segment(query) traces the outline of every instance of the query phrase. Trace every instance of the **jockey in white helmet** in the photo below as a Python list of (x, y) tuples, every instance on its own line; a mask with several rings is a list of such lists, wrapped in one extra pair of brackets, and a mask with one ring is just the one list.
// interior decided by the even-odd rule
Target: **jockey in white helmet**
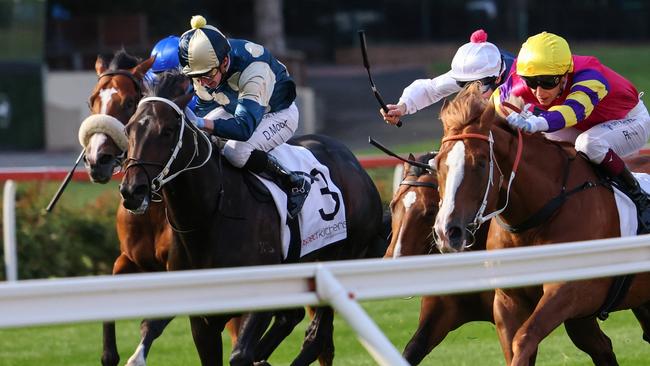
[(437, 102), (446, 97), (459, 91), (469, 82), (480, 81), (483, 85), (484, 96), (488, 97), (496, 87), (503, 83), (509, 74), (510, 68), (515, 57), (507, 52), (501, 51), (493, 44), (487, 41), (487, 34), (481, 28), (472, 34), (469, 42), (459, 48), (452, 60), (450, 71), (432, 79), (423, 79), (415, 80), (412, 84), (405, 88), (397, 104), (387, 104), (389, 112), (380, 111), (386, 122), (392, 124), (396, 124), (402, 115), (414, 113)]

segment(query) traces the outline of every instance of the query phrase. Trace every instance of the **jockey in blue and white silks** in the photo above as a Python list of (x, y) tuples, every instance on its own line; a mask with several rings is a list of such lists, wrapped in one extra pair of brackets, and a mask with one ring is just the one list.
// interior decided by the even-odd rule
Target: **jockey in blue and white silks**
[(452, 59), (451, 70), (432, 79), (418, 79), (405, 88), (397, 104), (391, 104), (387, 105), (389, 112), (380, 111), (386, 122), (395, 125), (403, 115), (412, 114), (437, 102), (450, 95), (459, 92), (467, 83), (478, 81), (482, 82), (482, 90), (485, 97), (489, 97), (495, 89), (505, 81), (509, 73), (515, 57), (508, 52), (500, 50), (493, 44), (487, 41), (487, 33), (481, 29), (472, 33), (470, 41), (459, 48)]
[(271, 155), (266, 153), (291, 138), (297, 129), (299, 114), (295, 103), (296, 87), (285, 66), (262, 46), (246, 40), (228, 39), (216, 28), (207, 24), (202, 16), (194, 16), (191, 21), (192, 28), (180, 37), (178, 54), (183, 73), (192, 78), (198, 102), (194, 108), (185, 110), (187, 118), (199, 127), (215, 135), (229, 140), (223, 148), (223, 153), (230, 163), (237, 167), (244, 167), (253, 172), (274, 181), (287, 193), (289, 217), (294, 218), (300, 211), (310, 188), (310, 182), (303, 176), (287, 170)]

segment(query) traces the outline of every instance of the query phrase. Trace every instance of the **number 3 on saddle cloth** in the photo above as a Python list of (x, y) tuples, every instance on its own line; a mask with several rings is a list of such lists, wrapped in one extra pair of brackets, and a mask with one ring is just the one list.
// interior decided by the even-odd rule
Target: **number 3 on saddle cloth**
[[(612, 186), (619, 215), (620, 228), (621, 232), (621, 237), (630, 236), (634, 236), (638, 234), (646, 234), (638, 231), (639, 227), (637, 209), (634, 203), (626, 194), (622, 192), (613, 185)], [(650, 175), (643, 173), (636, 173), (632, 173), (639, 183), (642, 189), (646, 192), (650, 192)]]
[(269, 152), (287, 169), (311, 177), (311, 188), (297, 220), (287, 220), (287, 194), (273, 182), (254, 174), (264, 185), (271, 194), (281, 219), (281, 228), (283, 257), (286, 262), (295, 262), (301, 257), (326, 246), (347, 238), (347, 232), (344, 201), (341, 192), (331, 179), (329, 169), (318, 161), (310, 151), (303, 147), (283, 144), (276, 147)]

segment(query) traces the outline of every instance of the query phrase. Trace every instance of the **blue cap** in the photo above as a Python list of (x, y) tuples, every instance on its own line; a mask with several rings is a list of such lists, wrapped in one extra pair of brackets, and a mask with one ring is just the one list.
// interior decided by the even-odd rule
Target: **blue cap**
[(152, 50), (151, 56), (157, 56), (150, 70), (154, 72), (161, 72), (179, 68), (180, 63), (179, 62), (178, 53), (179, 37), (175, 36), (168, 36), (157, 43)]

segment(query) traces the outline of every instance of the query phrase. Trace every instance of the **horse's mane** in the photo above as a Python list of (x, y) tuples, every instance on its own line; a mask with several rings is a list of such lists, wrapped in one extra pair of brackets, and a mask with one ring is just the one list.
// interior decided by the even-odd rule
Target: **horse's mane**
[(153, 85), (149, 85), (149, 83), (145, 83), (145, 87), (144, 96), (156, 96), (171, 99), (185, 94), (184, 82), (188, 79), (179, 70), (171, 70), (158, 74), (158, 81)]
[(479, 82), (475, 82), (470, 84), (460, 91), (453, 100), (446, 102), (440, 113), (440, 118), (443, 122), (446, 128), (461, 129), (468, 124), (478, 119), (484, 111), (488, 102), (482, 95)]
[(100, 57), (104, 62), (104, 64), (108, 64), (108, 70), (121, 70), (130, 69), (136, 66), (140, 63), (140, 59), (127, 53), (124, 49), (122, 49), (115, 52), (115, 53), (110, 60), (105, 56), (100, 55)]

